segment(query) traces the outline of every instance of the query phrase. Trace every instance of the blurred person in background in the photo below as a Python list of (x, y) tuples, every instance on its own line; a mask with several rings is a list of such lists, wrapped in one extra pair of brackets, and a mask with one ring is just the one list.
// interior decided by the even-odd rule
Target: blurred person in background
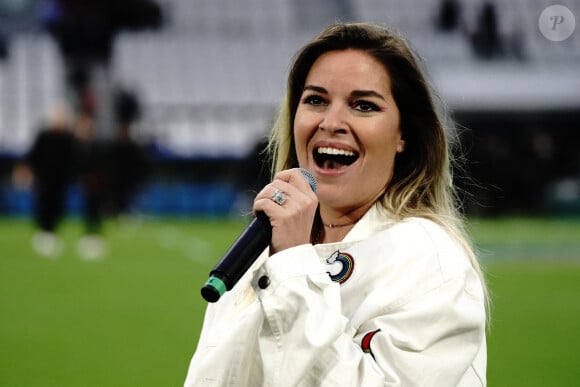
[(55, 104), (49, 115), (47, 123), (42, 126), (31, 148), (22, 163), (17, 166), (13, 174), (15, 185), (22, 187), (27, 186), (32, 186), (34, 193), (34, 217), (37, 230), (33, 237), (33, 247), (40, 255), (48, 257), (57, 257), (61, 252), (63, 247), (62, 242), (57, 235), (57, 229), (66, 211), (66, 201), (68, 190), (75, 176), (75, 140), (72, 130), (72, 115), (70, 109), (65, 104)]
[(56, 41), (65, 67), (65, 83), (70, 99), (78, 113), (83, 109), (82, 103), (85, 93), (93, 93), (99, 101), (95, 113), (95, 125), (99, 133), (112, 137), (110, 132), (113, 121), (112, 112), (114, 86), (112, 80), (111, 68), (110, 64), (114, 53), (114, 42), (119, 33), (126, 30), (133, 31), (162, 28), (163, 14), (161, 6), (153, 0), (42, 0), (40, 9), (41, 21), (44, 27)]
[(0, 30), (0, 62), (8, 59), (9, 51), (8, 40)]
[(79, 179), (83, 202), (82, 216), (84, 224), (84, 236), (77, 242), (77, 252), (82, 259), (95, 260), (102, 258), (105, 252), (105, 242), (103, 238), (103, 224), (105, 200), (110, 185), (105, 166), (107, 153), (105, 142), (97, 138), (95, 131), (95, 120), (91, 107), (85, 107), (77, 118), (75, 133), (78, 142), (77, 155), (79, 174)]
[(147, 164), (144, 151), (131, 136), (133, 125), (140, 115), (140, 105), (135, 93), (120, 89), (116, 92), (115, 105), (115, 120), (116, 136), (112, 139), (101, 138), (96, 134), (95, 117), (95, 105), (99, 102), (88, 95), (83, 101), (81, 113), (78, 117), (75, 133), (78, 141), (78, 151), (79, 177), (83, 201), (84, 236), (78, 241), (77, 251), (81, 258), (88, 260), (94, 260), (102, 258), (106, 252), (106, 244), (103, 236), (104, 221), (109, 216), (118, 216), (128, 213), (136, 193), (144, 180), (147, 169)]
[(476, 27), (470, 36), (472, 48), (476, 56), (482, 59), (494, 59), (502, 56), (504, 52), (503, 41), (499, 27), (499, 19), (496, 5), (493, 2), (487, 1), (482, 4), (479, 14)]
[(457, 0), (442, 0), (439, 5), (438, 14), (437, 13), (436, 23), (437, 29), (444, 32), (452, 32), (457, 30), (461, 28), (462, 20), (462, 7), (461, 3)]
[(133, 136), (134, 125), (141, 115), (141, 105), (136, 93), (127, 89), (119, 88), (115, 94), (115, 102), (114, 107), (116, 127), (116, 135), (110, 144), (107, 160), (107, 171), (110, 182), (109, 196), (107, 200), (107, 213), (113, 216), (117, 217), (129, 214), (135, 197), (144, 183), (148, 172), (148, 164), (145, 151), (137, 142)]
[[(287, 95), (271, 134), (270, 147), (274, 180), (256, 195), (253, 211), (266, 213), (272, 226), (272, 242), (232, 290), (215, 303), (208, 305), (198, 345), (189, 367), (185, 386), (486, 386), (486, 290), (478, 261), (463, 227), (451, 175), (451, 141), (435, 106), (430, 88), (405, 40), (385, 26), (363, 23), (331, 25), (299, 52), (289, 73)], [(297, 167), (308, 169), (315, 177), (319, 188), (315, 194)]]
[[(88, 92), (99, 96), (98, 111), (94, 112), (95, 116), (108, 113), (108, 83), (114, 40), (118, 32), (117, 22), (114, 13), (113, 3), (109, 0), (44, 0), (42, 10), (42, 21), (46, 29), (56, 40), (62, 57), (65, 71), (65, 83), (67, 94), (77, 114), (82, 114), (83, 100)], [(101, 74), (99, 88), (95, 88), (95, 79), (97, 74)], [(101, 89), (105, 91), (100, 93), (96, 90)]]

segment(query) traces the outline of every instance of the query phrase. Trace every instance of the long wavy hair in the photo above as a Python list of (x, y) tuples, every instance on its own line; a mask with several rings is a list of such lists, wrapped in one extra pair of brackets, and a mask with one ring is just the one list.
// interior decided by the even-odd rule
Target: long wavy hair
[[(473, 266), (483, 280), (482, 272), (472, 246), (465, 231), (463, 218), (459, 209), (460, 205), (452, 177), (452, 166), (455, 162), (450, 153), (450, 137), (455, 132), (444, 127), (440, 106), (435, 104), (432, 90), (406, 41), (394, 30), (386, 26), (372, 23), (338, 23), (329, 26), (296, 54), (289, 73), (286, 95), (271, 132), (268, 149), (272, 162), (272, 173), (299, 166), (293, 135), (293, 123), (305, 82), (313, 63), (323, 54), (330, 51), (353, 49), (364, 51), (384, 65), (390, 77), (392, 94), (400, 113), (400, 128), (405, 145), (404, 151), (396, 155), (393, 177), (379, 202), (396, 220), (413, 216), (431, 219), (446, 228), (461, 244), (469, 256)], [(314, 228), (322, 226), (315, 221)]]

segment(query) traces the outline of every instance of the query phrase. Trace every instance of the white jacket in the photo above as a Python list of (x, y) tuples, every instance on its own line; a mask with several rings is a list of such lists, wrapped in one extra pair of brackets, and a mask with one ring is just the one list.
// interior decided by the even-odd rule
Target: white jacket
[(439, 226), (429, 220), (414, 218), (394, 223), (376, 205), (359, 221), (341, 243), (302, 245), (282, 251), (269, 257), (266, 251), (234, 288), (214, 304), (208, 305), (200, 339), (189, 368), (185, 386), (268, 386), (273, 387), (304, 386), (486, 386), (486, 353), (484, 296), (481, 282), (461, 247)]

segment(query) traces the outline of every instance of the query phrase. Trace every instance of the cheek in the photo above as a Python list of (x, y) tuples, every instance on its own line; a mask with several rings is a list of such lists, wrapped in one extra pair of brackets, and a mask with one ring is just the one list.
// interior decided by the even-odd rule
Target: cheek
[(296, 112), (294, 119), (294, 128), (295, 132), (303, 133), (309, 131), (311, 126), (313, 125), (313, 119), (312, 115), (305, 111), (304, 112), (300, 106)]
[(384, 130), (377, 130), (373, 135), (366, 137), (367, 151), (374, 156), (371, 158), (373, 167), (384, 172), (386, 167), (388, 171), (389, 176), (394, 168), (394, 160), (400, 144), (400, 136), (399, 131), (394, 128), (392, 128), (386, 132)]
[(301, 120), (297, 116), (294, 121), (293, 134), (295, 146), (296, 153), (300, 163), (305, 162), (304, 158), (306, 157), (307, 149), (307, 143), (308, 137), (306, 128)]

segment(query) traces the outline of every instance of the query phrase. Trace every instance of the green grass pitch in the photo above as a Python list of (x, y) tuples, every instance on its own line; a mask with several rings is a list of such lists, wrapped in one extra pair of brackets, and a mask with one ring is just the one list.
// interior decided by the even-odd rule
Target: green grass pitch
[[(97, 262), (83, 261), (76, 255), (75, 244), (82, 231), (76, 220), (68, 220), (59, 231), (65, 242), (65, 250), (59, 258), (53, 260), (37, 256), (31, 248), (32, 225), (27, 219), (0, 219), (0, 386), (14, 387), (25, 386), (61, 387), (74, 386), (182, 386), (190, 358), (195, 348), (205, 306), (199, 292), (211, 269), (245, 225), (244, 220), (188, 219), (145, 219), (122, 222), (108, 222), (105, 229), (108, 251), (104, 259)], [(580, 346), (580, 221), (539, 219), (472, 220), (470, 228), (480, 253), (492, 295), (492, 326), (488, 333), (488, 385), (514, 387), (575, 386), (580, 378), (577, 351)]]

